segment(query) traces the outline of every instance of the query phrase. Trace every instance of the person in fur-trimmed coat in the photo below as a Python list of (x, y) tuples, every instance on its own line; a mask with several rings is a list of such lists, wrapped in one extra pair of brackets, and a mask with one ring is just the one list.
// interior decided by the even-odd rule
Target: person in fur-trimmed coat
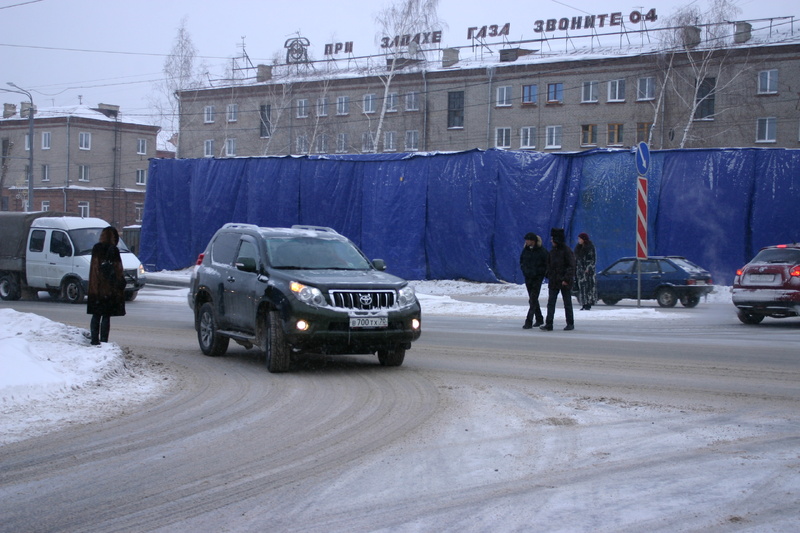
[(590, 310), (597, 300), (596, 283), (596, 252), (595, 247), (587, 233), (583, 232), (578, 235), (578, 243), (575, 249), (577, 293), (576, 295), (578, 302), (582, 305), (581, 310)]
[(546, 331), (552, 331), (556, 304), (559, 294), (561, 294), (565, 311), (566, 325), (564, 329), (568, 331), (574, 329), (574, 320), (571, 296), (571, 290), (575, 273), (575, 257), (573, 251), (566, 243), (564, 228), (552, 228), (551, 233), (552, 248), (548, 256), (547, 270), (548, 286), (549, 293), (545, 323), (540, 329)]
[(109, 226), (102, 230), (98, 243), (93, 246), (87, 295), (87, 313), (92, 315), (90, 329), (92, 345), (98, 345), (102, 342), (108, 342), (110, 327), (110, 317), (126, 315), (124, 290), (126, 285), (121, 257), (117, 245), (119, 241), (119, 235), (115, 227)]

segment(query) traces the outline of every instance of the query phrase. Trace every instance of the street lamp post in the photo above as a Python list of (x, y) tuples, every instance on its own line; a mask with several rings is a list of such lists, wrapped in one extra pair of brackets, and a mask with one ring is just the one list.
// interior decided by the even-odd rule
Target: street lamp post
[(34, 145), (34, 105), (33, 98), (30, 92), (21, 88), (12, 82), (6, 82), (10, 86), (18, 90), (13, 92), (18, 92), (27, 96), (30, 102), (29, 113), (29, 132), (28, 136), (29, 140), (28, 190), (28, 198), (26, 207), (26, 211), (31, 212), (33, 208), (34, 195), (33, 190), (33, 183), (34, 169), (33, 171), (34, 159), (33, 153)]

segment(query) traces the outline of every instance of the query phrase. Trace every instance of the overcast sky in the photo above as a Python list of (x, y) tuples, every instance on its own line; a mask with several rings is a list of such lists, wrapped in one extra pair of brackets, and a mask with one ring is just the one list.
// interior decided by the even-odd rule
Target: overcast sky
[[(241, 55), (243, 41), (252, 63), (269, 63), (277, 53), (285, 59), (284, 42), (298, 33), (311, 41), (309, 52), (314, 59), (323, 59), (325, 43), (353, 42), (355, 56), (377, 53), (376, 37), (379, 27), (374, 18), (391, 0), (369, 2), (350, 0), (306, 0), (281, 2), (274, 0), (138, 0), (0, 0), (0, 88), (9, 88), (5, 82), (13, 82), (33, 93), (35, 103), (40, 107), (78, 104), (80, 97), (85, 104), (121, 104), (123, 113), (138, 114), (147, 119), (155, 83), (161, 78), (165, 55), (170, 52), (182, 19), (186, 16), (188, 33), (213, 74), (221, 76), (232, 57)], [(678, 7), (691, 1), (663, 0), (646, 4), (621, 0), (601, 2), (582, 0), (500, 0), (440, 0), (438, 14), (447, 25), (443, 33), (441, 46), (468, 46), (467, 28), (510, 23), (509, 40), (534, 39), (541, 36), (533, 31), (536, 20), (620, 12), (626, 17), (633, 9), (645, 12), (655, 7), (660, 22)], [(741, 9), (741, 19), (800, 15), (796, 0), (733, 0)], [(27, 97), (1, 92), (2, 101), (18, 103)], [(800, 18), (794, 29), (800, 31)]]

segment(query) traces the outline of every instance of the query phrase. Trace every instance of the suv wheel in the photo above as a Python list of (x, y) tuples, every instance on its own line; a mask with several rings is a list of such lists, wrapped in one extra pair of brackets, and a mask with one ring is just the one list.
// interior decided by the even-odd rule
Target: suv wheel
[(658, 290), (656, 299), (660, 307), (674, 307), (678, 301), (675, 291), (665, 287)]
[(209, 303), (204, 303), (200, 309), (198, 320), (197, 334), (200, 347), (204, 354), (210, 356), (221, 356), (226, 353), (229, 343), (230, 338), (219, 335), (216, 327), (212, 305)]
[(267, 369), (271, 373), (276, 373), (288, 371), (291, 362), (290, 355), (290, 349), (286, 341), (284, 332), (281, 323), (280, 315), (278, 311), (270, 311), (268, 319), (268, 328), (264, 350), (266, 358)]
[(681, 303), (684, 307), (691, 308), (696, 307), (700, 301), (700, 297), (694, 294), (690, 294), (685, 296), (680, 299)]
[(379, 350), (377, 353), (379, 361), (382, 366), (399, 366), (403, 363), (406, 349), (398, 346)]
[(748, 325), (756, 325), (762, 322), (764, 318), (764, 315), (756, 314), (748, 312), (743, 310), (739, 310), (737, 314), (738, 317), (741, 322)]

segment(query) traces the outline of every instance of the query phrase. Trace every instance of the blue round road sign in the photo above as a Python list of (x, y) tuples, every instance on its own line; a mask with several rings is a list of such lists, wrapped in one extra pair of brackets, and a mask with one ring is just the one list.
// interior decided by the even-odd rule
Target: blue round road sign
[(649, 167), (650, 163), (650, 157), (649, 148), (646, 142), (639, 142), (636, 154), (636, 165), (639, 175), (645, 175)]

